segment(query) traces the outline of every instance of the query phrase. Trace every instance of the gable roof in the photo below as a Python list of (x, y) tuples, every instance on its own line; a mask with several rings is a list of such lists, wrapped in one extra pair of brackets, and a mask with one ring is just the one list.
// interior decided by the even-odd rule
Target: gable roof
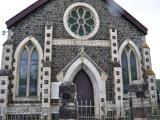
[[(38, 1), (34, 3), (19, 13), (10, 19), (6, 22), (7, 28), (9, 28), (13, 26), (14, 24), (18, 22), (25, 17), (30, 14), (37, 9), (45, 4), (51, 0), (38, 0)], [(148, 29), (137, 20), (134, 17), (121, 7), (115, 2), (112, 0), (105, 0), (105, 1), (112, 6), (110, 7), (114, 7), (115, 10), (126, 19), (129, 21), (140, 30), (146, 35), (148, 30)]]
[(37, 9), (45, 4), (51, 0), (39, 0), (37, 1), (22, 11), (10, 19), (6, 22), (7, 28), (9, 28), (13, 26), (14, 24), (18, 22), (25, 17), (30, 14)]

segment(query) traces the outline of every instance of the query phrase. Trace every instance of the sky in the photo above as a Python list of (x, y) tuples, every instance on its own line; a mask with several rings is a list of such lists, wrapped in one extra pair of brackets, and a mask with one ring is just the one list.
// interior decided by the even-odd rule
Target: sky
[[(151, 54), (152, 68), (156, 75), (157, 76), (155, 77), (160, 79), (160, 37), (160, 0), (115, 0), (118, 4), (126, 10), (132, 15), (139, 21), (148, 28), (148, 35), (146, 36), (146, 40), (149, 46), (150, 46)], [(36, 1), (37, 0), (1, 0), (0, 3), (0, 59), (1, 61), (2, 51), (2, 47), (7, 38), (7, 33), (6, 35), (2, 35), (2, 31), (7, 31), (7, 29), (5, 23), (6, 21)]]

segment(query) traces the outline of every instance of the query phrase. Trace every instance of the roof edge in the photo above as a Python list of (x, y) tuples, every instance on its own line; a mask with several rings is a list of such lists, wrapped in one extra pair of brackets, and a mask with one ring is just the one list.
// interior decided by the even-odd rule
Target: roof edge
[[(16, 23), (22, 19), (26, 16), (30, 14), (32, 12), (48, 2), (49, 1), (51, 0), (39, 0), (37, 1), (22, 11), (10, 19), (6, 22), (7, 28), (10, 28), (11, 27)], [(105, 0), (106, 2), (111, 3), (112, 3), (112, 7), (116, 8), (114, 9), (116, 10), (125, 18), (128, 20), (134, 25), (141, 31), (146, 35), (148, 30), (147, 28), (136, 19), (130, 14), (119, 5), (113, 0)], [(117, 7), (114, 7), (115, 6)]]
[(7, 21), (6, 22), (7, 28), (10, 28), (11, 27), (16, 23), (22, 19), (26, 16), (30, 14), (32, 12), (40, 7), (49, 1), (50, 0), (37, 0), (36, 2), (32, 4), (28, 7), (23, 10), (13, 17)]
[(150, 68), (146, 70), (147, 75), (155, 75), (154, 71)]
[(150, 48), (146, 42), (145, 42), (143, 46), (143, 48), (148, 48), (149, 49)]
[(140, 30), (146, 35), (147, 35), (148, 29), (141, 23), (129, 13), (118, 4), (113, 0), (104, 0), (111, 5), (113, 5), (111, 6), (115, 8), (114, 9), (118, 11), (122, 16), (128, 20), (134, 25), (138, 28), (140, 29), (138, 30)]

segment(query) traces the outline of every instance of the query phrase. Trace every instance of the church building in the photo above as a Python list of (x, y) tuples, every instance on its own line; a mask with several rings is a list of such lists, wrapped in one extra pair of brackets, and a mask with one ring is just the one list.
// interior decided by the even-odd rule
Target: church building
[[(59, 86), (64, 83), (69, 82), (73, 83), (76, 88), (76, 92), (75, 96), (77, 112), (77, 120), (118, 120), (118, 118), (124, 118), (128, 112), (132, 118), (130, 120), (141, 120), (140, 118), (147, 118), (147, 113), (150, 109), (151, 104), (156, 106), (157, 102), (157, 92), (155, 75), (152, 69), (150, 53), (150, 49), (146, 42), (147, 28), (134, 18), (134, 17), (112, 0), (39, 0), (7, 21), (6, 23), (8, 30), (8, 37), (6, 41), (3, 45), (3, 51), (0, 74), (0, 120), (62, 120), (58, 117), (61, 98), (59, 95)], [(109, 117), (113, 117), (116, 119), (109, 119)], [(144, 113), (143, 117), (139, 113)], [(85, 108), (85, 114), (83, 109), (83, 108)]]

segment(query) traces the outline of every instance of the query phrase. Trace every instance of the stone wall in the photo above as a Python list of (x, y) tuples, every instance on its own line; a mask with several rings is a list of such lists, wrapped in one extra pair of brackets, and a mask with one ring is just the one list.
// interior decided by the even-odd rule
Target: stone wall
[(116, 14), (116, 15), (109, 11), (112, 11), (110, 10), (109, 10), (106, 2), (102, 0), (60, 0), (62, 1), (56, 0), (50, 0), (46, 5), (41, 7), (37, 10), (32, 13), (16, 24), (13, 27), (9, 28), (13, 31), (13, 35), (10, 39), (14, 40), (15, 46), (16, 47), (21, 40), (28, 36), (33, 36), (40, 42), (42, 47), (43, 47), (44, 39), (44, 33), (45, 25), (48, 24), (53, 25), (53, 37), (56, 38), (72, 38), (66, 31), (63, 24), (63, 17), (64, 13), (68, 6), (75, 2), (79, 2), (79, 1), (88, 3), (95, 8), (95, 9), (98, 13), (100, 21), (100, 27), (97, 34), (92, 38), (90, 39), (97, 40), (109, 40), (109, 28), (111, 27), (115, 27), (118, 31), (118, 40), (120, 44), (125, 40), (127, 39), (131, 39), (136, 42), (135, 43), (140, 45), (141, 41), (141, 37), (143, 36), (142, 32), (141, 32), (130, 23), (122, 17)]
[[(53, 61), (52, 62), (52, 70), (53, 76), (52, 81), (54, 81), (56, 80), (55, 75), (56, 75), (67, 65), (77, 56), (80, 52), (81, 47), (79, 46), (53, 46), (53, 50), (52, 53), (53, 51), (52, 57)], [(112, 72), (112, 65), (111, 61), (110, 48), (102, 47), (84, 47), (84, 50), (87, 55), (97, 64), (98, 64), (100, 68), (108, 74), (111, 74)]]
[[(10, 28), (11, 31), (12, 29), (13, 34), (10, 39), (7, 40), (6, 43), (13, 43), (14, 48), (14, 52), (20, 42), (26, 37), (31, 36), (35, 37), (38, 41), (43, 49), (44, 49), (45, 27), (45, 25), (52, 25), (53, 27), (53, 38), (68, 39), (73, 39), (67, 32), (64, 27), (63, 22), (63, 16), (65, 11), (72, 3), (77, 2), (85, 2), (94, 7), (97, 12), (99, 16), (100, 22), (100, 26), (98, 31), (96, 35), (91, 38), (91, 40), (105, 40), (109, 41), (110, 40), (109, 29), (113, 27), (117, 29), (118, 39), (118, 45), (120, 46), (125, 39), (130, 39), (134, 41), (137, 45), (139, 49), (141, 48), (141, 44), (142, 42), (141, 37), (144, 36), (143, 33), (125, 19), (119, 15), (118, 14), (114, 14), (110, 9), (108, 9), (107, 3), (103, 0), (50, 0), (46, 5), (39, 8), (31, 14), (27, 16)], [(113, 69), (111, 59), (111, 51), (109, 47), (85, 47), (85, 51), (88, 56), (100, 67), (110, 76), (109, 81), (107, 81), (107, 90), (112, 92), (110, 93), (108, 92), (108, 97), (112, 98), (113, 97), (113, 80), (112, 82), (113, 74), (112, 76)], [(72, 60), (73, 60), (80, 51), (80, 46), (62, 46), (54, 45), (52, 49), (52, 76), (51, 80), (56, 82), (56, 80), (55, 76)]]

